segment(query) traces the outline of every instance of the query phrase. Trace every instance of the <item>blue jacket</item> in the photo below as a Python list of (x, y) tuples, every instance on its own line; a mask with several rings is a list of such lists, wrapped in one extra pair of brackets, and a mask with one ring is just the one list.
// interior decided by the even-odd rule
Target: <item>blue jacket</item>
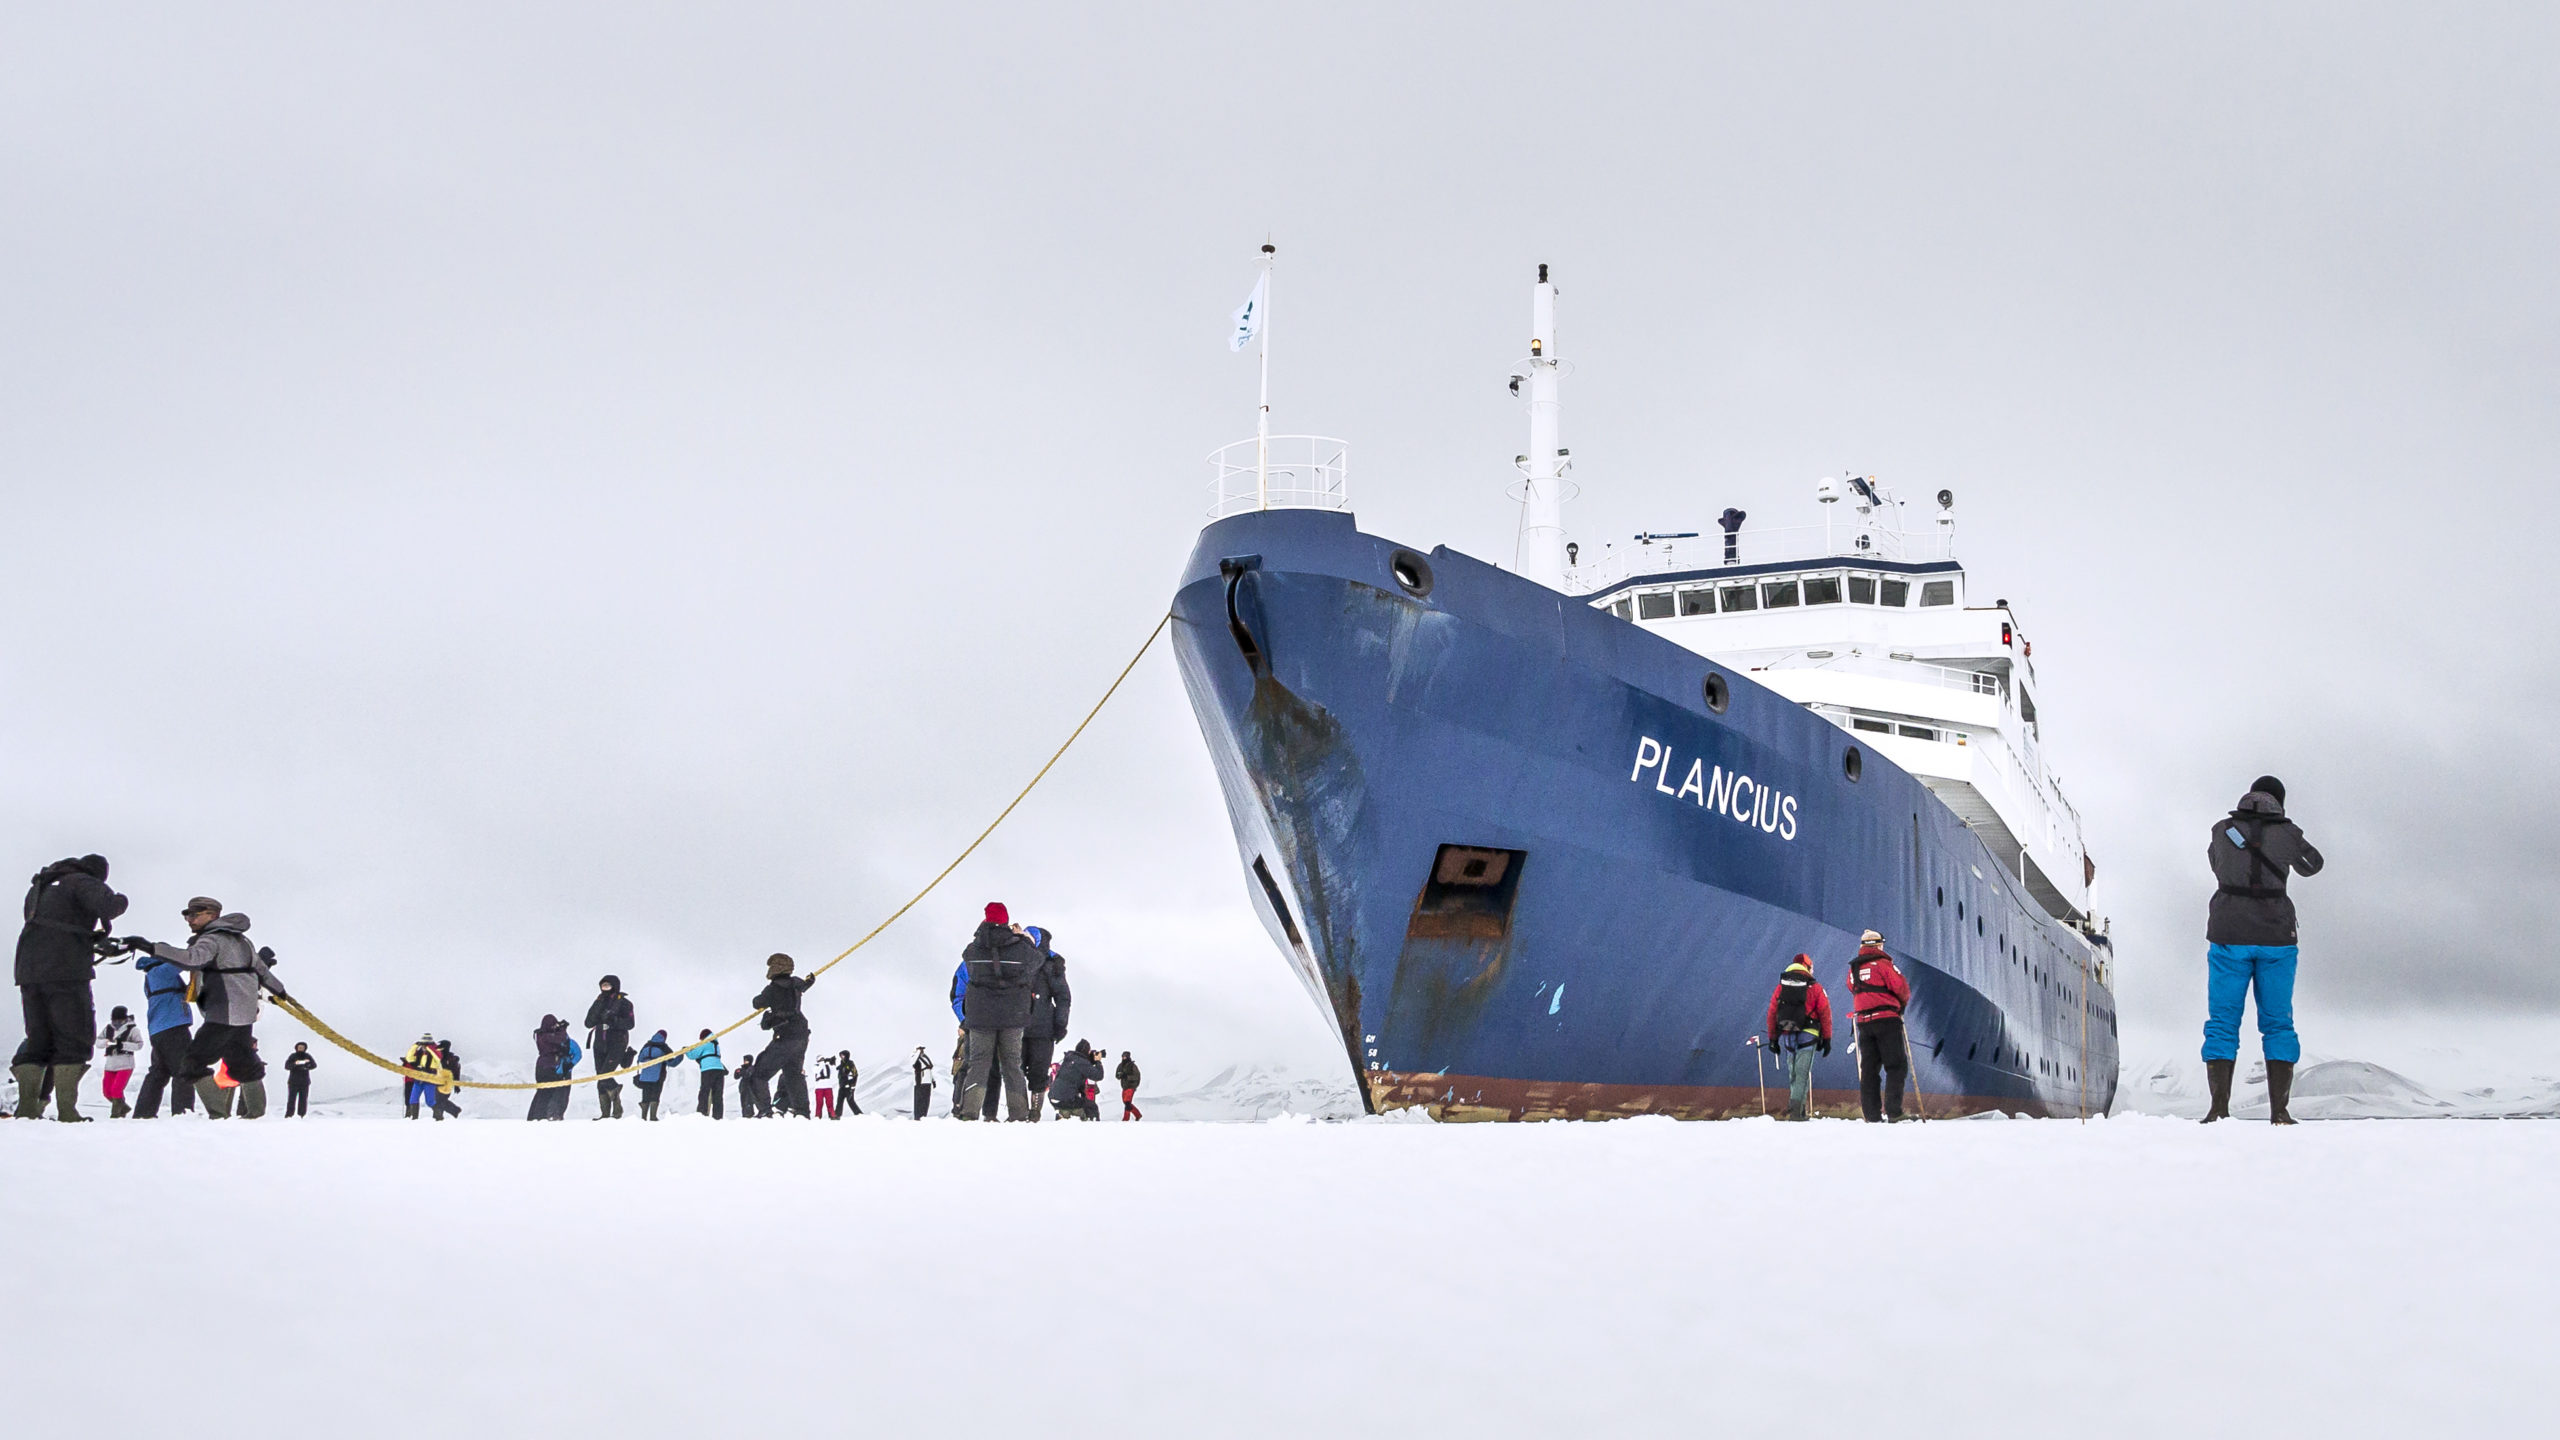
[[(642, 1062), (673, 1054), (673, 1049), (667, 1044), (665, 1033), (662, 1029), (655, 1033), (649, 1042), (642, 1046), (636, 1058)], [(664, 1080), (666, 1065), (658, 1064), (641, 1069), (635, 1078), (641, 1083), (654, 1084)]]
[(165, 1030), (186, 1027), (191, 1023), (191, 1013), (185, 999), (187, 976), (183, 969), (160, 957), (146, 954), (137, 965), (144, 975), (147, 1004), (147, 1029), (155, 1035)]
[(965, 1024), (966, 1017), (964, 1000), (967, 983), (967, 964), (965, 960), (954, 971), (950, 997), (950, 1003), (956, 1020)]
[(686, 1052), (686, 1057), (695, 1061), (702, 1072), (716, 1072), (725, 1071), (726, 1067), (721, 1055), (717, 1038), (700, 1042)]

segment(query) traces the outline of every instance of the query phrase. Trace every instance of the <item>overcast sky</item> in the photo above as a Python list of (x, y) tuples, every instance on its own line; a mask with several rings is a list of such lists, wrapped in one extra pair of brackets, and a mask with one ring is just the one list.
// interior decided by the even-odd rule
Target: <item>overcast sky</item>
[[(1522, 414), (1504, 391), (1536, 262), (1556, 266), (1580, 541), (1703, 526), (1724, 505), (1813, 524), (1812, 479), (1854, 468), (1918, 493), (1954, 489), (1977, 594), (2009, 597), (2038, 647), (2049, 755), (2080, 807), (2119, 945), (2129, 1050), (2189, 1050), (2200, 1017), (2204, 829), (2259, 771), (2278, 772), (2331, 869), (2304, 884), (2303, 1027), (2459, 1034), (2477, 1016), (2560, 1016), (2553, 924), (2560, 659), (2543, 556), (2560, 434), (2559, 20), (2548, 6), (1761, 7), (874, 9), (611, 6), (12, 8), (0, 16), (0, 601), (0, 857), (106, 852), (153, 936), (199, 891), (248, 911), (306, 999), (386, 1047), (428, 1028), (514, 1060), (541, 1011), (571, 1012), (617, 970), (649, 1027), (724, 1024), (746, 1008), (769, 950), (830, 957), (942, 866), (1064, 735), (1160, 614), (1205, 504), (1205, 451), (1252, 431), (1253, 363), (1222, 344), (1266, 234), (1281, 247), (1273, 326), (1275, 424), (1346, 436), (1364, 529), (1508, 560)], [(950, 1034), (939, 993), (986, 898), (1058, 930), (1091, 1039), (1198, 1075), (1230, 1061), (1328, 1067), (1340, 1050), (1254, 922), (1198, 730), (1160, 651), (1042, 790), (951, 884), (811, 995), (819, 1042), (882, 1062)]]

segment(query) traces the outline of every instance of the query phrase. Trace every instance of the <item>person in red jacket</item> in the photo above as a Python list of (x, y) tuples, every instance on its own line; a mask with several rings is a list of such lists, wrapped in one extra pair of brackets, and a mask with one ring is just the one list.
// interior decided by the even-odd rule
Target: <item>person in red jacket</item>
[(1858, 1047), (1862, 1114), (1866, 1122), (1899, 1122), (1902, 1118), (1903, 1091), (1911, 1065), (1902, 1017), (1909, 998), (1909, 984), (1886, 951), (1880, 933), (1869, 930), (1862, 933), (1860, 950), (1848, 969)]
[(1799, 954), (1786, 966), (1772, 994), (1765, 1021), (1768, 1048), (1786, 1057), (1789, 1082), (1789, 1121), (1805, 1121), (1808, 1117), (1808, 1102), (1814, 1059), (1831, 1051), (1834, 1018), (1826, 992), (1814, 976), (1809, 955)]

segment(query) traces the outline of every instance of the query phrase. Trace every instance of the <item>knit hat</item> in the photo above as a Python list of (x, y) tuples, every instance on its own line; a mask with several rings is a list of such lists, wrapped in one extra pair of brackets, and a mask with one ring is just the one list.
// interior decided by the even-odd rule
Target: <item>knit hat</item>
[(2280, 806), (2285, 802), (2286, 790), (2280, 779), (2270, 775), (2262, 775), (2252, 782), (2251, 791), (2268, 794)]
[(1810, 958), (1807, 954), (1799, 953), (1783, 969), (1788, 970), (1804, 969), (1808, 971), (1812, 968)]
[(985, 906), (984, 915), (985, 922), (1001, 926), (1009, 924), (1009, 914), (1004, 904), (1000, 902), (990, 902)]
[(1860, 938), (1861, 946), (1880, 946), (1885, 942), (1880, 933), (1869, 928), (1863, 932)]
[(777, 952), (769, 957), (766, 963), (768, 978), (778, 978), (792, 973), (796, 962), (789, 955)]

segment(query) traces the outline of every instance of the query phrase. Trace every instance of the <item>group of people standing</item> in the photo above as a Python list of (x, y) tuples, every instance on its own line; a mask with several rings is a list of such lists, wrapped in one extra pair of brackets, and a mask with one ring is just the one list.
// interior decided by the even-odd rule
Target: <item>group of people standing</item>
[[(265, 1073), (253, 1031), (262, 994), (290, 998), (273, 974), (274, 953), (249, 941), (250, 919), (205, 896), (191, 897), (180, 913), (191, 937), (183, 945), (112, 933), (131, 901), (108, 886), (108, 859), (93, 854), (54, 862), (35, 873), (25, 899), (13, 974), (21, 993), (25, 1037), (11, 1059), (11, 1076), (18, 1090), (15, 1118), (38, 1119), (49, 1095), (58, 1121), (79, 1122), (79, 1088), (101, 1043), (107, 1054), (103, 1085), (116, 1117), (155, 1118), (165, 1093), (175, 1114), (201, 1101), (209, 1118), (239, 1117), (256, 1119), (266, 1113)], [(121, 1006), (99, 1027), (92, 988), (98, 962), (131, 954), (145, 978), (146, 1014), (141, 1025)], [(288, 1065), (288, 1115), (307, 1110), (309, 1065)], [(124, 1099), (133, 1071), (147, 1052), (149, 1059), (141, 1094), (130, 1108)]]
[[(679, 1050), (662, 1027), (635, 1049), (636, 1005), (616, 974), (603, 975), (584, 1018), (586, 1043), (582, 1046), (564, 1019), (547, 1013), (535, 1031), (537, 1088), (527, 1120), (565, 1120), (577, 1064), (592, 1056), (599, 1121), (626, 1117), (621, 1073), (630, 1070), (643, 1121), (659, 1121), (670, 1068), (691, 1060), (699, 1072), (696, 1113), (715, 1119), (725, 1118), (729, 1065), (712, 1030), (703, 1027), (695, 1042)], [(818, 977), (797, 975), (794, 957), (777, 951), (765, 961), (765, 985), (752, 1000), (761, 1026), (772, 1034), (761, 1054), (740, 1057), (736, 1074), (741, 1118), (766, 1118), (780, 1113), (809, 1118), (818, 1111), (837, 1116), (835, 1079), (841, 1074), (847, 1096), (855, 1070), (849, 1052), (821, 1058), (821, 1096), (813, 1108), (804, 1068), (810, 1029), (801, 1001)]]
[[(951, 1063), (954, 1086), (952, 1116), (963, 1121), (996, 1120), (1000, 1095), (1007, 1121), (1038, 1122), (1044, 1101), (1059, 1115), (1098, 1120), (1098, 1090), (1107, 1056), (1082, 1039), (1052, 1063), (1069, 1031), (1073, 999), (1064, 958), (1047, 928), (1013, 922), (1003, 902), (990, 902), (952, 977), (950, 1001), (959, 1030)], [(920, 1045), (912, 1062), (915, 1119), (926, 1119), (935, 1085), (933, 1059)], [(1141, 1076), (1133, 1057), (1124, 1052), (1116, 1075), (1123, 1088), (1123, 1121), (1143, 1118), (1133, 1099)]]

